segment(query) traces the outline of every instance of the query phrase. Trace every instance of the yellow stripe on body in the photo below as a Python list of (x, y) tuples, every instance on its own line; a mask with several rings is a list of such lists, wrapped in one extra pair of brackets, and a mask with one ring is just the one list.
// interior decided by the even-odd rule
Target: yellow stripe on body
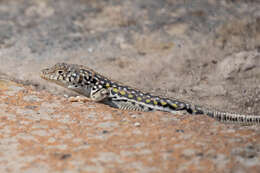
[(109, 88), (110, 86), (110, 84), (108, 83), (106, 83), (106, 87)]
[(124, 91), (120, 91), (121, 96), (122, 95), (125, 95), (127, 93)]
[(140, 101), (143, 99), (141, 97), (137, 97), (137, 100)]
[(147, 102), (145, 103), (150, 103), (152, 101), (149, 99), (144, 100)]
[(178, 105), (174, 103), (172, 104), (171, 104), (174, 108), (178, 108)]
[(162, 100), (160, 102), (162, 106), (163, 104), (163, 106), (167, 104), (168, 103)]
[(117, 93), (118, 91), (118, 89), (117, 88), (113, 88), (113, 91)]
[(129, 93), (128, 98), (133, 98), (134, 97), (131, 93), (130, 95)]

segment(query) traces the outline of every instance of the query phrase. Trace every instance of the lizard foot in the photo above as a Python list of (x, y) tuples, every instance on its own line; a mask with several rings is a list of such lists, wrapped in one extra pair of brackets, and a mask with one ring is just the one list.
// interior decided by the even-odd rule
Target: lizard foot
[(68, 100), (71, 102), (84, 102), (85, 103), (86, 102), (93, 101), (93, 100), (87, 97), (81, 96), (75, 96), (77, 97), (71, 96), (73, 97), (69, 97)]

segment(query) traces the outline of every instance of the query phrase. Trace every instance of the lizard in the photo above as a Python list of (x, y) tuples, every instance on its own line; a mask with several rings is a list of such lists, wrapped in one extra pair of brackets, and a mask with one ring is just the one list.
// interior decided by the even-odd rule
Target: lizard
[(222, 122), (233, 123), (238, 123), (244, 125), (252, 125), (256, 124), (260, 125), (260, 115), (246, 115), (233, 113), (222, 111), (218, 111), (214, 109), (210, 109), (202, 106), (173, 98), (169, 98), (155, 95), (133, 88), (115, 81), (109, 78), (102, 75), (88, 67), (82, 65), (62, 63), (58, 63), (53, 66), (49, 68), (46, 68), (41, 71), (40, 77), (48, 81), (52, 82), (76, 92), (84, 96), (89, 100), (103, 103), (115, 108), (118, 108), (124, 110), (141, 111), (145, 112), (154, 111), (163, 111), (173, 113), (173, 114), (185, 112), (192, 115), (203, 114)]

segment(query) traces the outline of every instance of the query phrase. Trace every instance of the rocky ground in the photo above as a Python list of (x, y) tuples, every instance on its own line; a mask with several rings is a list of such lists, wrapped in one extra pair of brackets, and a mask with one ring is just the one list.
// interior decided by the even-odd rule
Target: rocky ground
[(103, 105), (90, 102), (84, 103), (69, 103), (63, 94), (71, 95), (75, 94), (44, 82), (39, 77), (40, 69), (61, 62), (84, 64), (109, 77), (137, 88), (167, 96), (173, 97), (222, 110), (259, 115), (260, 109), (260, 2), (256, 0), (210, 0), (188, 1), (166, 0), (144, 0), (140, 1), (126, 0), (107, 1), (83, 0), (74, 1), (50, 0), (0, 0), (0, 7), (0, 151), (0, 172), (34, 172), (39, 170), (43, 172), (162, 172), (172, 171), (187, 172), (260, 172), (260, 136), (258, 127), (240, 127), (236, 125), (221, 124), (205, 116), (175, 116), (162, 112), (146, 113), (130, 112), (113, 109)]

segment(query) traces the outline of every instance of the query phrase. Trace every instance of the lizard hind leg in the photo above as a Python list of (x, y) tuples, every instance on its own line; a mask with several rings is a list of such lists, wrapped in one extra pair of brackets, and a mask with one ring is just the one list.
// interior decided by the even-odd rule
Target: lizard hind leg
[(123, 100), (117, 101), (119, 100), (114, 101), (116, 100), (109, 100), (105, 102), (104, 103), (112, 107), (124, 110), (137, 111), (146, 112), (150, 112), (155, 110), (149, 107), (147, 107), (143, 105), (136, 104), (136, 103)]
[(103, 88), (99, 90), (94, 92), (95, 91), (91, 91), (90, 94), (90, 99), (97, 102), (105, 100), (108, 96), (109, 95), (109, 91), (106, 89)]
[(70, 97), (69, 100), (71, 102), (79, 102), (83, 101), (81, 102), (93, 101), (97, 102), (105, 100), (108, 96), (109, 92), (105, 89), (101, 89), (99, 90), (95, 92), (94, 93), (92, 89), (89, 93), (89, 95), (84, 94), (84, 96)]

